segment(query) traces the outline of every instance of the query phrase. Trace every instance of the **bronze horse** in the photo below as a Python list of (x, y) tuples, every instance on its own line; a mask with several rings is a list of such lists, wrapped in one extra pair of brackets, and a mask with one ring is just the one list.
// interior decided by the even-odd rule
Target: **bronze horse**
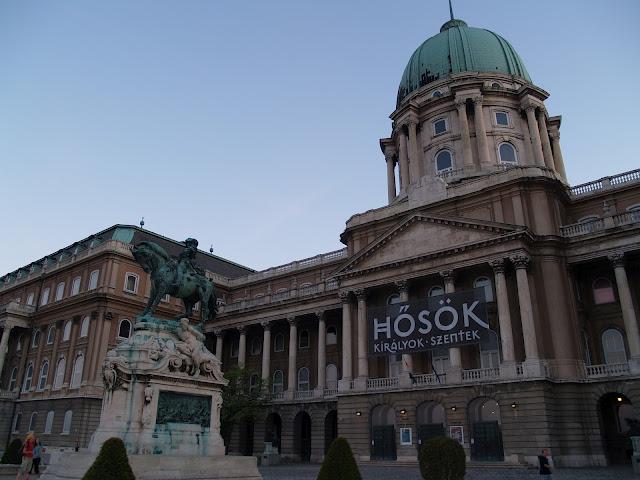
[(203, 325), (208, 320), (213, 320), (216, 314), (217, 300), (212, 281), (203, 275), (192, 270), (178, 269), (179, 262), (167, 254), (165, 250), (154, 242), (142, 241), (133, 247), (132, 252), (135, 259), (150, 276), (151, 280), (151, 294), (147, 305), (142, 315), (152, 315), (162, 298), (167, 294), (173, 297), (182, 299), (185, 307), (185, 313), (175, 318), (191, 317), (194, 305), (199, 301), (201, 302), (201, 321)]

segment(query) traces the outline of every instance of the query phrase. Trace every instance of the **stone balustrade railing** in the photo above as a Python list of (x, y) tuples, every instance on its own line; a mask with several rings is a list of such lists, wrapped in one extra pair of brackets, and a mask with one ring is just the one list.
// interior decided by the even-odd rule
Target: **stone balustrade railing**
[(606, 177), (590, 182), (572, 187), (570, 190), (572, 196), (579, 197), (606, 190), (612, 189), (630, 182), (640, 181), (640, 169), (625, 172), (617, 175)]
[(0, 390), (0, 400), (14, 400), (18, 398), (19, 394), (17, 391)]
[(608, 217), (595, 219), (590, 221), (566, 225), (560, 227), (560, 232), (563, 237), (576, 237), (596, 233), (604, 230), (608, 228), (618, 227), (628, 225), (632, 225), (640, 222), (640, 211), (630, 211)]
[(371, 378), (367, 380), (367, 390), (386, 390), (397, 389), (399, 385), (399, 381), (398, 377), (387, 377), (385, 378)]
[(622, 363), (620, 364), (611, 364), (589, 365), (585, 365), (586, 374), (587, 378), (599, 378), (619, 376), (624, 375), (628, 375), (630, 372), (629, 363)]
[(500, 377), (500, 368), (482, 368), (478, 369), (462, 370), (462, 382), (472, 382), (489, 380), (494, 379)]

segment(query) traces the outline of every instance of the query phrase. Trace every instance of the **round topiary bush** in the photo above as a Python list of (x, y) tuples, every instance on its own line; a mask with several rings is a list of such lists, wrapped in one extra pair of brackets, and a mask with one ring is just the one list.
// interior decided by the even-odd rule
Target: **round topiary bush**
[(337, 437), (332, 443), (326, 455), (317, 478), (317, 480), (362, 480), (361, 476), (349, 444), (345, 438)]
[(125, 447), (123, 441), (119, 438), (111, 438), (104, 443), (95, 461), (83, 477), (82, 480), (136, 480), (129, 463)]
[(465, 475), (466, 465), (466, 459), (463, 447), (456, 441), (450, 438), (444, 437), (434, 437), (423, 444), (420, 450), (419, 460), (422, 477), (426, 480), (463, 480)]
[(22, 456), (21, 452), (22, 448), (22, 443), (20, 439), (16, 438), (9, 444), (2, 457), (0, 464), (21, 464), (22, 460)]

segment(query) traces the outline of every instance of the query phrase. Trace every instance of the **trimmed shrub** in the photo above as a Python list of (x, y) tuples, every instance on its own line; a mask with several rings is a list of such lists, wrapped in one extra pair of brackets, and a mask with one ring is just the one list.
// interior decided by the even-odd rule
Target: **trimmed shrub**
[(349, 444), (345, 438), (337, 437), (332, 443), (326, 455), (317, 478), (317, 480), (362, 480), (361, 476)]
[(20, 439), (16, 438), (8, 445), (0, 461), (0, 464), (21, 464), (22, 460), (22, 443)]
[(119, 438), (110, 438), (103, 444), (99, 453), (93, 464), (82, 478), (82, 480), (136, 480), (129, 463), (125, 447), (123, 441)]
[(444, 437), (436, 437), (430, 439), (421, 446), (419, 457), (420, 471), (424, 480), (463, 480), (465, 475), (466, 465), (466, 459), (463, 447), (456, 441), (450, 438)]

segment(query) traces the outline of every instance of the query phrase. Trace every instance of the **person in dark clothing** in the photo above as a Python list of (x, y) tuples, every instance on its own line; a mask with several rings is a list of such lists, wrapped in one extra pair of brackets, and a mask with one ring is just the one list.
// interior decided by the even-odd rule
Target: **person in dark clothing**
[(41, 461), (41, 457), (43, 449), (40, 440), (36, 439), (35, 446), (33, 450), (33, 461), (31, 469), (29, 473), (34, 473), (38, 475), (40, 474), (39, 468)]
[(548, 456), (549, 454), (548, 449), (543, 449), (541, 453), (538, 457), (539, 463), (539, 470), (540, 478), (546, 480), (552, 480), (552, 472)]

